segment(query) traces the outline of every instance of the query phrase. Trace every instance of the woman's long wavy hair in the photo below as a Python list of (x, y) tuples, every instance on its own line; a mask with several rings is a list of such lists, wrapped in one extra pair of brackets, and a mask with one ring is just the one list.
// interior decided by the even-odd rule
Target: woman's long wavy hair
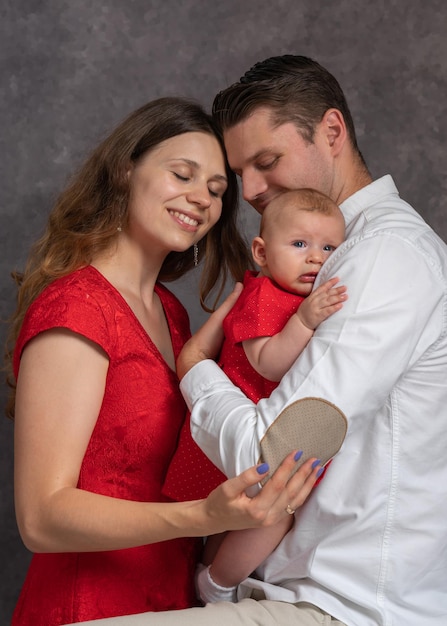
[[(15, 381), (12, 369), (12, 354), (27, 309), (37, 296), (53, 281), (91, 263), (94, 257), (113, 246), (118, 236), (118, 227), (126, 224), (130, 189), (128, 173), (131, 165), (136, 163), (152, 149), (165, 140), (189, 132), (202, 132), (216, 137), (225, 155), (222, 137), (213, 119), (194, 101), (173, 97), (159, 99), (148, 103), (129, 115), (92, 153), (59, 196), (51, 213), (44, 233), (31, 250), (24, 272), (11, 274), (18, 286), (17, 307), (12, 319), (6, 346), (5, 361), (8, 383), (12, 390), (6, 410), (8, 417), (14, 417), (15, 393)], [(238, 230), (237, 220), (238, 208), (238, 190), (236, 178), (225, 159), (228, 187), (224, 195), (221, 218), (198, 244), (200, 258), (204, 259), (200, 285), (200, 300), (203, 308), (208, 311), (213, 310), (220, 298), (229, 274), (236, 280), (242, 280), (244, 272), (251, 264), (247, 245)], [(159, 280), (165, 282), (177, 280), (194, 266), (194, 252), (190, 249), (183, 252), (170, 252), (166, 258), (159, 273)], [(205, 304), (212, 291), (215, 295), (210, 308)]]

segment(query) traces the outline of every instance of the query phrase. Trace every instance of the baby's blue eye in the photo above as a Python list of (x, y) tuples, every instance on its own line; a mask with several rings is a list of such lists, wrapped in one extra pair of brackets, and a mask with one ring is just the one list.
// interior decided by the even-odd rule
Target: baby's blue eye
[(305, 243), (302, 241), (297, 241), (292, 244), (296, 247), (300, 248), (304, 247)]

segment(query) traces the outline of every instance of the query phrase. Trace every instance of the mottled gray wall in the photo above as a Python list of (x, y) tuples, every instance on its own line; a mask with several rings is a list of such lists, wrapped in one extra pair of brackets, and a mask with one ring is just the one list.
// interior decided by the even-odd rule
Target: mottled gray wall
[[(361, 149), (375, 177), (392, 172), (404, 198), (410, 201), (442, 236), (447, 239), (446, 193), (447, 85), (447, 5), (444, 0), (337, 0), (227, 0), (220, 2), (206, 0), (5, 0), (0, 4), (0, 103), (1, 125), (0, 148), (1, 171), (0, 186), (0, 315), (3, 320), (13, 309), (13, 291), (9, 275), (11, 269), (22, 267), (30, 243), (41, 231), (51, 202), (71, 171), (96, 141), (126, 114), (149, 99), (165, 95), (188, 95), (210, 106), (214, 93), (237, 79), (252, 63), (275, 54), (295, 53), (313, 56), (337, 76), (347, 95), (356, 122)], [(2, 577), (0, 600), (0, 626), (7, 626), (30, 557), (16, 533), (12, 495), (12, 425), (4, 418), (0, 420), (1, 517), (0, 554)], [(202, 320), (191, 281), (175, 286), (190, 312), (194, 329)], [(258, 219), (248, 207), (242, 219), (248, 236), (255, 231)]]

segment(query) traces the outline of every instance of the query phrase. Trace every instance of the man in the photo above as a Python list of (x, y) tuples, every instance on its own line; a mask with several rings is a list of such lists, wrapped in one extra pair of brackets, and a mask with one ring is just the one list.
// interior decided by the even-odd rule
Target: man
[(229, 475), (235, 475), (259, 458), (259, 441), (284, 407), (303, 397), (322, 397), (339, 407), (349, 419), (348, 436), (321, 484), (296, 514), (295, 526), (258, 571), (256, 579), (247, 579), (238, 595), (256, 597), (235, 604), (223, 603), (180, 612), (129, 617), (125, 624), (285, 624), (345, 624), (349, 626), (437, 626), (447, 622), (447, 290), (447, 247), (420, 217), (400, 196), (390, 175), (373, 182), (357, 146), (353, 122), (344, 96), (335, 78), (312, 59), (288, 55), (259, 62), (236, 83), (216, 96), (212, 111), (223, 131), (230, 164), (241, 178), (244, 198), (260, 212), (273, 197), (289, 189), (312, 186), (338, 202), (345, 216), (347, 240), (331, 256), (318, 275), (319, 284), (336, 274), (349, 289), (349, 298), (341, 310), (321, 324), (310, 343), (271, 397), (254, 406), (233, 386), (212, 360), (200, 360), (213, 353), (207, 333), (198, 333), (179, 362), (183, 393), (192, 408), (192, 434), (210, 458)]

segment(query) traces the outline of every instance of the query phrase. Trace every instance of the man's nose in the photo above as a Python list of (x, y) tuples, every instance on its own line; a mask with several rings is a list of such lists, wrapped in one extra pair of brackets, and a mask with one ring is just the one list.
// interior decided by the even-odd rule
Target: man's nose
[(242, 187), (242, 193), (243, 197), (247, 202), (251, 203), (259, 196), (267, 191), (268, 187), (267, 183), (264, 178), (263, 174), (260, 172), (244, 172), (241, 177)]

